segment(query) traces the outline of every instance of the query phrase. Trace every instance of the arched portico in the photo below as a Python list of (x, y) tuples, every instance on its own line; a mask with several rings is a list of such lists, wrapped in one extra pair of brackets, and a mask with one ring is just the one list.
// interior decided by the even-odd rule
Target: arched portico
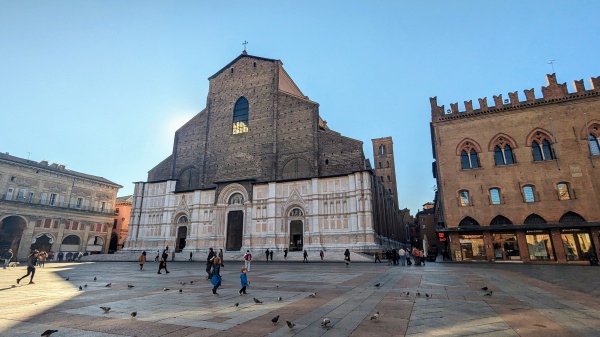
[(4, 252), (7, 249), (11, 248), (15, 256), (19, 251), (19, 247), (21, 242), (21, 238), (25, 229), (27, 226), (27, 221), (23, 218), (19, 216), (8, 216), (0, 221), (0, 251)]

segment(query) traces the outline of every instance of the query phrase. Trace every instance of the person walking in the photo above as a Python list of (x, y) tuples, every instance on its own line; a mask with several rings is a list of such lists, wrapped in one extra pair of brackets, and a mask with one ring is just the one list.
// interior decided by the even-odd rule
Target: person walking
[(247, 277), (247, 270), (245, 267), (241, 269), (240, 279), (242, 288), (239, 291), (239, 295), (241, 296), (242, 294), (246, 295), (246, 287), (247, 287), (249, 283)]
[(210, 249), (209, 247), (209, 252), (206, 261), (206, 271), (208, 275), (207, 276), (207, 280), (211, 280), (213, 274), (212, 272), (214, 261), (214, 260), (216, 257), (216, 256), (212, 247)]
[(144, 250), (139, 257), (138, 260), (140, 266), (140, 270), (143, 270), (144, 263), (146, 262), (146, 253)]
[(288, 252), (288, 248), (286, 247), (284, 250), (284, 259), (287, 259)]
[(28, 256), (27, 261), (28, 265), (27, 266), (27, 274), (16, 280), (16, 283), (19, 284), (22, 279), (30, 275), (30, 280), (29, 284), (34, 284), (33, 279), (35, 274), (35, 270), (39, 253), (39, 250), (35, 250)]
[(47, 253), (44, 251), (43, 251), (38, 254), (38, 266), (43, 268), (44, 267), (47, 256)]
[(59, 252), (57, 256), (58, 257), (58, 261), (61, 262), (62, 262), (64, 257), (64, 253), (63, 252)]
[(273, 261), (273, 254), (274, 250), (272, 249), (271, 249), (269, 254), (270, 256), (271, 261)]
[(398, 253), (399, 255), (401, 266), (405, 266), (406, 262), (406, 251), (401, 247)]
[(349, 262), (350, 262), (350, 253), (349, 249), (346, 249), (344, 253), (344, 259)]
[(3, 257), (4, 259), (4, 269), (5, 269), (9, 266), (10, 262), (10, 261), (13, 257), (12, 249), (9, 248), (5, 253)]
[(374, 261), (375, 264), (378, 260), (381, 264), (380, 253), (380, 252), (375, 252)]
[(267, 248), (265, 252), (266, 258), (267, 263), (269, 261), (269, 257), (270, 253), (269, 255), (270, 252), (268, 248)]
[(165, 257), (163, 260), (162, 258), (159, 264), (159, 269), (157, 273), (158, 274), (162, 274), (161, 271), (162, 269), (166, 269), (165, 270), (167, 274), (170, 273), (167, 269), (167, 260)]
[(303, 262), (308, 262), (307, 258), (308, 256), (308, 254), (306, 250), (304, 250), (303, 255)]
[(222, 279), (220, 273), (220, 267), (221, 261), (219, 257), (215, 257), (214, 256), (212, 264), (213, 262), (212, 269), (213, 269), (211, 279), (211, 283), (213, 287), (212, 291), (213, 295), (219, 295), (217, 292), (218, 287), (221, 286)]
[(190, 254), (189, 261), (193, 261), (193, 252), (190, 252)]
[(250, 267), (252, 258), (252, 254), (247, 250), (243, 257), (245, 263), (245, 267), (249, 273), (250, 270)]
[(224, 254), (222, 249), (220, 249), (218, 254), (218, 258), (219, 257), (221, 261), (220, 266), (223, 267), (224, 267)]
[(320, 255), (321, 260), (322, 262), (324, 258), (324, 254), (323, 250), (320, 250), (319, 256)]
[(168, 247), (167, 245), (167, 249), (163, 250), (162, 254), (161, 256), (162, 260), (167, 261), (168, 257)]

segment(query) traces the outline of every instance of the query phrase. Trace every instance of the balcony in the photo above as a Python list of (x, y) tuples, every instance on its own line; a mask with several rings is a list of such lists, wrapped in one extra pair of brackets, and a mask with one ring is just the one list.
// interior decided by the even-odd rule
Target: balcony
[(23, 206), (28, 205), (35, 207), (44, 207), (66, 209), (76, 211), (97, 213), (114, 215), (114, 210), (107, 208), (85, 206), (83, 205), (79, 206), (75, 204), (71, 204), (63, 202), (54, 201), (54, 204), (50, 204), (50, 198), (44, 201), (39, 198), (35, 198), (31, 199), (27, 196), (19, 198), (17, 195), (13, 195), (11, 200), (7, 198), (7, 194), (0, 194), (0, 203), (8, 203), (17, 205), (22, 204)]

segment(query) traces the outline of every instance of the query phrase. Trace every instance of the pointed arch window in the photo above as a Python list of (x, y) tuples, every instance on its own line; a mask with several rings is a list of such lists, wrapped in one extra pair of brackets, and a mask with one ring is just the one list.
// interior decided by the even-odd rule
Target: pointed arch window
[(480, 224), (474, 219), (468, 216), (460, 220), (459, 227), (461, 227), (468, 226), (466, 227), (480, 226)]
[(248, 125), (249, 105), (247, 99), (244, 97), (240, 97), (236, 103), (234, 108), (233, 117), (233, 134), (239, 134), (248, 132)]
[(493, 218), (490, 224), (491, 226), (502, 225), (512, 225), (512, 222), (507, 218), (501, 215), (497, 215), (494, 219)]
[(479, 168), (479, 162), (478, 158), (477, 153), (474, 149), (470, 149), (470, 151), (464, 150), (461, 151), (461, 168), (464, 169), (468, 169)]
[(379, 154), (381, 155), (385, 155), (386, 153), (386, 146), (382, 144), (379, 147)]
[(524, 224), (543, 224), (547, 223), (545, 219), (536, 214), (531, 214), (525, 219)]
[(556, 159), (554, 154), (552, 150), (552, 143), (549, 136), (542, 132), (539, 131), (534, 134), (533, 139), (531, 145), (532, 149), (533, 161), (548, 161)]
[(580, 215), (574, 212), (567, 212), (560, 218), (559, 223), (578, 223), (585, 222), (585, 219)]
[(494, 149), (494, 153), (495, 163), (497, 166), (514, 164), (514, 158), (512, 149), (510, 145), (505, 143), (504, 147), (499, 146), (501, 145), (496, 145)]

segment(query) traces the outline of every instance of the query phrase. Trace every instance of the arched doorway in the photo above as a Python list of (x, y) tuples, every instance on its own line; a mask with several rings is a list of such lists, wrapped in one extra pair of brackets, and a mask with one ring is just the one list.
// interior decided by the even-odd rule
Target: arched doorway
[(10, 216), (3, 219), (0, 223), (0, 250), (2, 253), (11, 248), (15, 256), (17, 256), (18, 250), (23, 232), (26, 227), (26, 222), (23, 218), (16, 216)]
[(109, 253), (117, 251), (118, 247), (118, 236), (117, 234), (113, 232), (111, 235), (111, 239), (109, 245)]
[(41, 252), (47, 252), (51, 251), (51, 247), (54, 240), (49, 234), (42, 234), (41, 236), (37, 237), (32, 240), (31, 249), (32, 250), (36, 249)]
[(68, 235), (62, 240), (60, 248), (60, 251), (67, 252), (71, 252), (71, 253), (80, 251), (80, 243), (81, 241), (78, 235)]
[(185, 248), (186, 244), (186, 240), (188, 229), (187, 231), (187, 226), (182, 226), (178, 228), (177, 233), (176, 248), (176, 252), (180, 252)]

